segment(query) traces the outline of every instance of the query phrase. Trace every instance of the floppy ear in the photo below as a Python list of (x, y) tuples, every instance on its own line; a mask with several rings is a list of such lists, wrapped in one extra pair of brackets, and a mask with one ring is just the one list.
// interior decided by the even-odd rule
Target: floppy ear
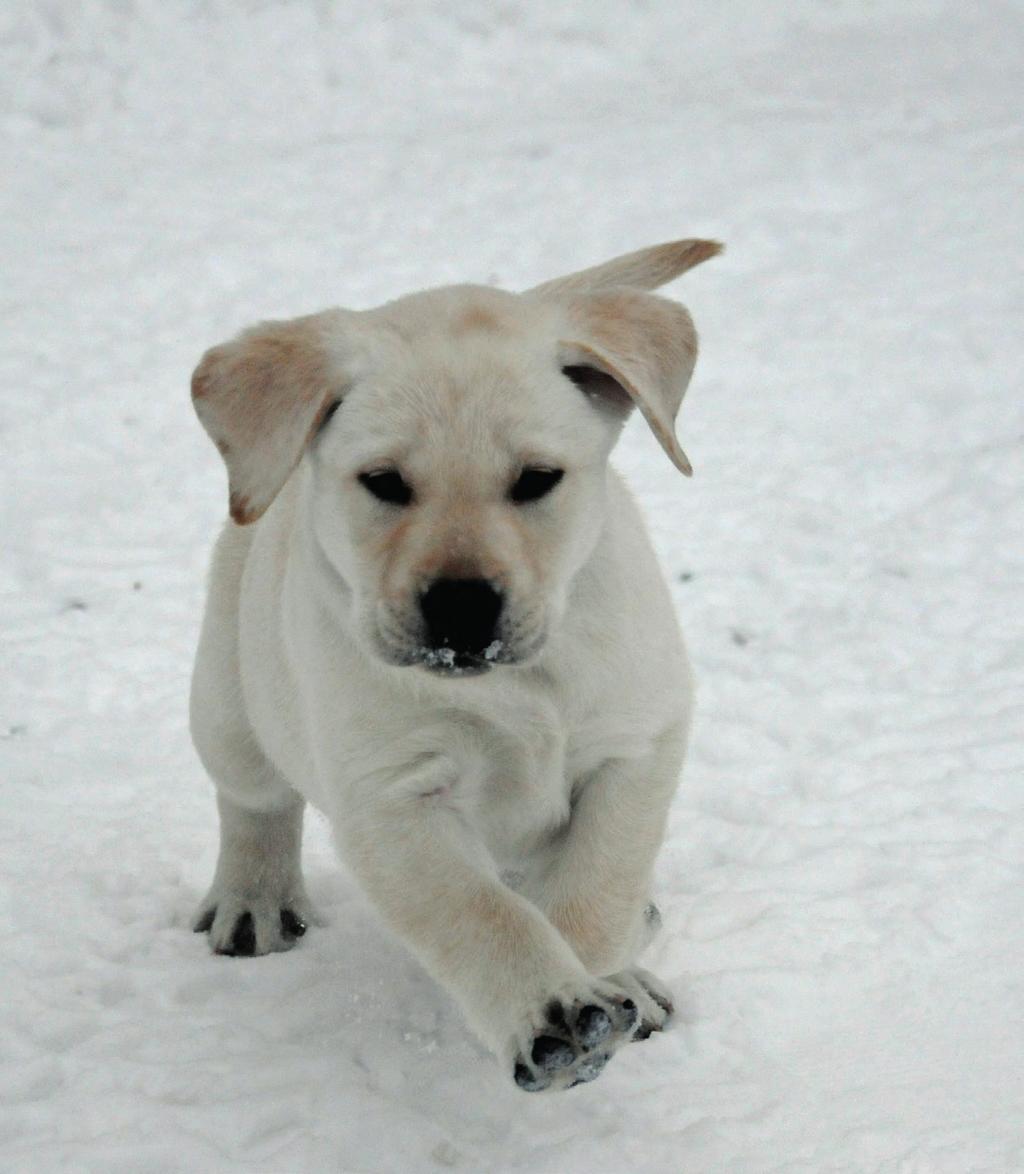
[(692, 373), (697, 353), (697, 337), (691, 317), (683, 306), (658, 296), (627, 288), (576, 295), (567, 305), (569, 333), (560, 343), (560, 359), (563, 371), (587, 392), (602, 400), (610, 398), (628, 406), (629, 400), (640, 410), (665, 452), (682, 473), (692, 476), (692, 467), (675, 437), (675, 419)]
[(255, 521), (265, 512), (300, 459), (308, 443), (339, 398), (338, 378), (329, 361), (325, 328), (344, 311), (331, 311), (288, 321), (269, 321), (244, 332), (238, 338), (207, 351), (192, 376), (192, 400), (199, 419), (222, 455), (228, 470), (230, 516), (241, 526)]
[(653, 246), (620, 256), (602, 264), (546, 282), (529, 291), (546, 297), (596, 291), (610, 288), (625, 287), (649, 291), (664, 285), (684, 272), (721, 252), (723, 247), (719, 242), (699, 239), (686, 239)]

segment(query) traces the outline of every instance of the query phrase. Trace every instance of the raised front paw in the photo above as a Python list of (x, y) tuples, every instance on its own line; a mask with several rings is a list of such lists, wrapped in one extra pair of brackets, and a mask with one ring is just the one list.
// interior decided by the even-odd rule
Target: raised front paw
[(640, 1021), (640, 1013), (636, 1002), (609, 982), (594, 979), (591, 985), (557, 993), (534, 1015), (519, 1036), (513, 1074), (516, 1084), (525, 1091), (563, 1090), (596, 1079), (616, 1050), (630, 1040)]
[(211, 948), (215, 953), (232, 956), (253, 956), (289, 950), (306, 931), (309, 924), (322, 924), (304, 894), (293, 894), (283, 897), (253, 897), (227, 890), (211, 890), (198, 909), (193, 921), (194, 933), (208, 932)]

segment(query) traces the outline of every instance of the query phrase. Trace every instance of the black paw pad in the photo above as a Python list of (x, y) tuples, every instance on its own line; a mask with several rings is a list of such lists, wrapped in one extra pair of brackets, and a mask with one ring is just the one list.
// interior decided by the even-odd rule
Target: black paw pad
[(634, 1001), (627, 998), (620, 1005), (622, 1010), (626, 1016), (624, 1030), (628, 1031), (636, 1024), (639, 1014), (637, 1007)]
[(212, 926), (216, 911), (216, 907), (203, 913), (193, 927), (193, 931), (197, 933), (204, 933), (209, 931)]
[(550, 1080), (535, 1074), (523, 1062), (517, 1062), (514, 1071), (514, 1078), (517, 1085), (522, 1089), (529, 1092), (543, 1090), (549, 1086)]
[(552, 1000), (545, 1009), (545, 1013), (548, 1023), (555, 1027), (566, 1029), (567, 1025), (564, 1008), (558, 1000)]
[(578, 1066), (572, 1087), (578, 1084), (590, 1082), (597, 1078), (610, 1058), (610, 1053), (602, 1053), (587, 1059)]
[(282, 909), (280, 913), (280, 920), (282, 932), (287, 937), (291, 937), (295, 938), (303, 936), (307, 930), (307, 926), (291, 909)]
[(582, 1008), (577, 1017), (576, 1024), (576, 1035), (583, 1048), (590, 1050), (609, 1036), (612, 1031), (612, 1023), (608, 1015), (601, 1007), (594, 1005), (587, 1005)]
[(575, 1060), (575, 1053), (570, 1044), (563, 1040), (550, 1036), (543, 1035), (537, 1038), (532, 1046), (531, 1057), (533, 1062), (541, 1071), (546, 1073), (569, 1066)]
[(254, 925), (251, 913), (245, 912), (237, 920), (229, 945), (219, 952), (229, 956), (253, 956), (256, 948), (256, 942)]

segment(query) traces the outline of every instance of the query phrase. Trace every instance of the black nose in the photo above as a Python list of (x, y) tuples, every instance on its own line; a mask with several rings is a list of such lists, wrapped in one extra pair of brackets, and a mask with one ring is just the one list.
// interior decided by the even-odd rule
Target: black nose
[(479, 657), (495, 639), (497, 623), (502, 609), (502, 596), (484, 579), (439, 579), (421, 596), (420, 605), (426, 627), (427, 643), (432, 648), (449, 647), (458, 653)]

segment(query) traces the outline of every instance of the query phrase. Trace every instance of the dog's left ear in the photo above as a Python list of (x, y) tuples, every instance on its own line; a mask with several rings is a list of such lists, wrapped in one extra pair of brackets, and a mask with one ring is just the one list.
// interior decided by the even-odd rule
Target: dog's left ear
[(690, 315), (683, 306), (653, 294), (624, 288), (577, 294), (566, 301), (568, 332), (560, 343), (560, 360), (564, 373), (595, 398), (612, 399), (639, 409), (666, 453), (681, 472), (692, 476), (692, 467), (675, 436), (675, 420), (694, 367), (697, 353), (697, 335)]

